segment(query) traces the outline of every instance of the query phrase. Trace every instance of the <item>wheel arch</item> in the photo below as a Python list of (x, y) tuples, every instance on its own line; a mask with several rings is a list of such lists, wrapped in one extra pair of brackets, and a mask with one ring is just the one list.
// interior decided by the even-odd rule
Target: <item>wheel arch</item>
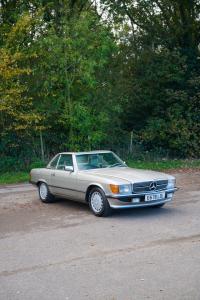
[(88, 202), (89, 198), (89, 194), (92, 189), (96, 187), (96, 188), (100, 188), (105, 194), (105, 191), (102, 185), (98, 183), (93, 183), (89, 185), (86, 191), (85, 197), (85, 201)]
[(43, 183), (47, 184), (46, 180), (42, 179), (38, 179), (40, 180), (37, 180), (36, 184), (38, 188), (40, 184)]

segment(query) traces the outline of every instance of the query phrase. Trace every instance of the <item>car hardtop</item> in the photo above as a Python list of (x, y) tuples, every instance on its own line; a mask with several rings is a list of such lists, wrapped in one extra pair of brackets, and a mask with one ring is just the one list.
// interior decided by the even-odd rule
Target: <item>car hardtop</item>
[(93, 150), (93, 151), (77, 152), (61, 152), (56, 155), (68, 154), (73, 155), (79, 155), (90, 154), (94, 154), (109, 153), (113, 153), (112, 151), (108, 150)]

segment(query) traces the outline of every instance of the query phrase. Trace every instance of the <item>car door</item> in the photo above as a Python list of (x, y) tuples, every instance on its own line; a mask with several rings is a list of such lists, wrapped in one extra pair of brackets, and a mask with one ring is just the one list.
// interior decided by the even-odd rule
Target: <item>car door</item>
[(60, 156), (60, 154), (57, 154), (50, 162), (47, 166), (42, 175), (42, 178), (45, 180), (49, 187), (51, 193), (54, 194), (54, 190), (51, 184), (52, 184), (52, 175), (53, 175), (59, 160)]
[(77, 176), (76, 172), (72, 171), (68, 171), (64, 169), (67, 167), (73, 167), (73, 171), (74, 169), (72, 155), (70, 154), (61, 154), (56, 168), (55, 170), (52, 170), (51, 179), (51, 184), (54, 194), (58, 195), (63, 196), (70, 199), (76, 199), (78, 195), (77, 194)]

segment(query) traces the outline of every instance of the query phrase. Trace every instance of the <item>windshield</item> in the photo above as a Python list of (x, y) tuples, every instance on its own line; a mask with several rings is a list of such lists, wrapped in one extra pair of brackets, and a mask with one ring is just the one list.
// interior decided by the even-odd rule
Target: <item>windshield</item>
[(125, 167), (126, 166), (114, 153), (110, 152), (104, 152), (106, 153), (101, 153), (81, 154), (77, 154), (76, 157), (78, 168), (80, 170), (96, 169), (101, 168), (121, 167)]

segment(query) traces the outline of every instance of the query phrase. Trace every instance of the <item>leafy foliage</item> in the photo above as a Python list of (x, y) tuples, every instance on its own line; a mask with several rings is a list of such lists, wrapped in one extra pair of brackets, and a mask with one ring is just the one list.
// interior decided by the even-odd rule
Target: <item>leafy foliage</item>
[(199, 74), (200, 67), (199, 60), (199, 28), (200, 24), (199, 19), (200, 5), (199, 1), (184, 1), (178, 0), (174, 1), (154, 0), (150, 1), (144, 0), (131, 1), (127, 0), (122, 1), (104, 0), (102, 5), (107, 8), (110, 14), (112, 23), (117, 29), (117, 35), (121, 42), (120, 47), (121, 53), (126, 55), (121, 65), (122, 77), (128, 80), (124, 84), (124, 90), (127, 100), (125, 104), (125, 109), (123, 114), (124, 128), (129, 131), (133, 131), (136, 143), (142, 143), (144, 147), (148, 150), (166, 149), (171, 155), (185, 157), (190, 156), (199, 157), (200, 151), (200, 133), (199, 129), (200, 123)]
[(130, 150), (130, 137), (132, 137), (133, 148), (139, 146), (146, 151), (163, 153), (175, 157), (199, 157), (200, 153), (200, 62), (199, 57), (200, 23), (199, 19), (200, 9), (199, 0), (189, 1), (175, 0), (137, 0), (131, 1), (101, 0), (99, 3), (87, 0), (79, 0), (43, 1), (39, 0), (27, 1), (1, 0), (0, 5), (0, 140), (1, 161), (6, 163), (0, 167), (5, 170), (14, 163), (18, 169), (18, 161), (25, 167), (45, 154), (46, 159), (58, 151), (109, 148), (127, 154)]

